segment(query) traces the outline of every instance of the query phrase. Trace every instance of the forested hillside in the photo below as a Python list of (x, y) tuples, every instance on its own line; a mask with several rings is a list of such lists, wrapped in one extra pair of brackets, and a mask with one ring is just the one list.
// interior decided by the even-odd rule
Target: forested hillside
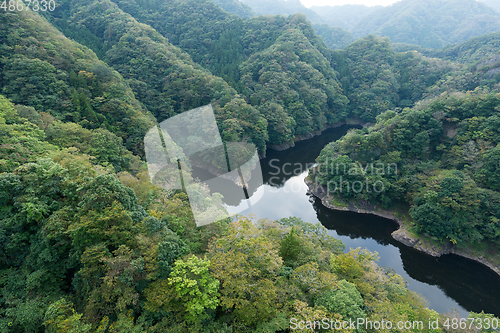
[(132, 91), (125, 81), (116, 71), (100, 60), (89, 49), (69, 40), (37, 14), (30, 12), (20, 14), (2, 14), (2, 23), (0, 30), (2, 45), (0, 52), (2, 59), (1, 69), (2, 73), (0, 84), (3, 94), (15, 103), (21, 103), (42, 112), (49, 113), (58, 120), (78, 123), (85, 128), (94, 129), (102, 127), (116, 134), (121, 138), (128, 149), (141, 156), (143, 152), (142, 142), (145, 134), (153, 123), (153, 118), (136, 99)]
[(257, 15), (256, 13), (252, 11), (251, 7), (242, 3), (237, 0), (212, 0), (214, 3), (226, 11), (247, 19)]
[[(252, 141), (263, 155), (269, 146), (290, 144), (299, 136), (307, 136), (347, 118), (377, 123), (372, 127), (351, 133), (324, 149), (319, 162), (346, 161), (398, 163), (398, 177), (375, 175), (388, 189), (377, 196), (360, 196), (353, 199), (371, 200), (389, 207), (408, 205), (416, 231), (464, 246), (483, 240), (493, 250), (499, 245), (500, 197), (498, 115), (500, 106), (498, 64), (494, 50), (496, 35), (486, 36), (441, 53), (395, 52), (387, 38), (367, 36), (335, 52), (318, 37), (304, 15), (255, 17), (246, 19), (227, 13), (208, 0), (137, 1), (133, 0), (59, 0), (54, 12), (0, 11), (0, 332), (289, 332), (292, 317), (300, 321), (366, 319), (371, 320), (422, 321), (451, 319), (428, 308), (421, 297), (407, 288), (402, 276), (376, 265), (377, 254), (355, 248), (347, 252), (340, 241), (328, 235), (327, 229), (292, 217), (276, 221), (239, 218), (196, 227), (186, 190), (165, 190), (151, 183), (144, 157), (144, 135), (159, 122), (199, 106), (212, 104), (223, 141)], [(182, 180), (192, 182), (202, 209), (221, 202), (219, 195), (196, 183), (187, 169)], [(219, 4), (250, 18), (249, 9), (233, 1), (218, 0)], [(470, 314), (470, 318), (493, 318), (492, 314)], [(338, 330), (345, 332), (374, 332), (378, 329)], [(424, 327), (423, 332), (446, 332), (445, 328), (435, 330)]]
[(241, 0), (240, 2), (246, 4), (251, 7), (253, 11), (260, 15), (292, 15), (298, 13), (306, 15), (310, 21), (314, 24), (320, 24), (325, 23), (320, 16), (315, 12), (307, 8), (302, 4), (300, 0)]
[[(108, 49), (104, 57), (109, 64), (114, 66), (128, 81), (139, 99), (161, 120), (177, 112), (219, 100), (216, 105), (228, 111), (215, 113), (227, 115), (237, 112), (249, 114), (244, 126), (228, 121), (221, 125), (230, 133), (240, 133), (251, 138), (261, 151), (265, 150), (266, 141), (274, 145), (292, 142), (295, 135), (307, 134), (344, 119), (347, 115), (346, 110), (347, 100), (343, 95), (334, 71), (326, 57), (330, 52), (317, 37), (302, 16), (260, 18), (244, 21), (228, 15), (209, 2), (177, 2), (164, 3), (153, 20), (151, 15), (157, 12), (153, 6), (134, 10), (139, 4), (117, 1), (125, 10), (134, 13), (141, 12), (138, 18), (145, 22), (149, 22), (169, 39), (191, 54), (195, 60), (224, 77), (224, 73), (228, 73), (229, 79), (252, 106), (248, 105), (241, 98), (229, 103), (235, 93), (221, 80), (193, 68), (189, 74), (191, 82), (183, 80), (175, 85), (165, 83), (169, 68), (156, 52), (163, 47), (165, 55), (178, 52), (187, 69), (194, 66), (186, 54), (175, 48), (154, 31), (131, 20), (129, 24), (122, 22), (126, 16), (111, 17), (103, 13), (122, 12), (112, 3), (83, 7), (84, 2), (72, 2), (54, 14), (60, 17), (79, 11), (73, 16), (75, 24), (69, 24), (66, 29), (75, 31), (82, 28), (92, 34), (91, 40), (106, 35), (106, 41), (101, 39)], [(269, 57), (274, 57), (277, 65), (286, 61), (291, 68), (285, 76), (277, 77), (266, 74), (277, 86), (265, 85), (262, 61), (266, 61), (265, 67), (271, 65)], [(199, 28), (192, 24), (194, 17), (204, 13), (200, 26), (206, 30), (207, 35), (198, 34)], [(135, 41), (141, 30), (145, 30), (155, 38), (154, 43), (144, 39)], [(192, 8), (181, 23), (173, 15), (188, 7)], [(144, 53), (144, 47), (130, 47), (134, 45), (144, 45), (147, 41), (155, 55)], [(192, 99), (192, 93), (185, 91), (179, 84), (186, 85), (196, 92), (196, 98)], [(113, 37), (98, 31), (96, 27), (104, 30), (113, 28)], [(155, 57), (158, 64), (150, 63), (156, 70), (148, 69), (148, 61)], [(214, 24), (219, 24), (222, 31), (210, 29)], [(121, 37), (127, 32), (128, 41)], [(216, 41), (213, 46), (205, 40)], [(238, 123), (245, 118), (241, 113)], [(221, 46), (229, 42), (230, 48)], [(136, 25), (135, 29), (127, 28), (131, 25)], [(260, 78), (258, 85), (253, 81)]]
[[(378, 6), (353, 5), (333, 6), (314, 6), (309, 9), (305, 7), (297, 0), (293, 1), (275, 0), (270, 1), (260, 0), (243, 0), (258, 14), (267, 15), (304, 13), (312, 23), (316, 31), (324, 40), (327, 46), (333, 49), (338, 49), (347, 46), (350, 41), (346, 38), (350, 32), (356, 39), (372, 34), (389, 37), (393, 43), (403, 43), (436, 49), (463, 42), (471, 38), (500, 30), (500, 14), (497, 1), (455, 0), (402, 0), (386, 7)], [(326, 30), (327, 26), (337, 29)]]
[(500, 62), (499, 51), (500, 39), (500, 33), (491, 33), (485, 35), (473, 38), (463, 43), (437, 50), (429, 49), (425, 49), (406, 44), (399, 44), (393, 45), (395, 49), (407, 52), (411, 49), (429, 57), (434, 57), (446, 60), (450, 60), (455, 63), (460, 63), (460, 71), (455, 71), (455, 75), (447, 75), (445, 79), (441, 80), (433, 87), (428, 91), (435, 96), (440, 93), (451, 90), (456, 90), (460, 91), (473, 90), (477, 87), (484, 86), (493, 89), (500, 79), (499, 73)]
[(441, 58), (468, 64), (474, 64), (487, 58), (492, 58), (500, 53), (500, 32), (496, 32), (473, 38), (463, 43), (448, 47), (440, 50), (432, 51), (428, 50), (423, 52), (432, 52), (432, 54)]
[[(303, 16), (297, 15), (286, 18), (281, 16), (261, 17), (244, 20), (227, 14), (208, 1), (183, 1), (175, 0), (155, 5), (119, 0), (115, 2), (123, 10), (135, 16), (140, 22), (150, 24), (169, 40), (161, 42), (171, 48), (170, 41), (192, 56), (194, 61), (222, 77), (250, 103), (268, 123), (267, 134), (250, 134), (254, 142), (262, 149), (264, 138), (272, 145), (279, 145), (291, 142), (295, 136), (314, 132), (348, 117), (353, 117), (372, 122), (379, 113), (393, 107), (410, 106), (427, 94), (427, 90), (450, 73), (460, 69), (455, 65), (442, 61), (424, 58), (417, 54), (401, 54), (393, 51), (389, 42), (375, 37), (368, 37), (350, 45), (345, 51), (331, 52), (315, 34), (313, 29)], [(156, 77), (145, 77), (140, 80), (148, 88), (148, 97), (141, 93), (137, 75), (129, 72), (122, 58), (114, 55), (125, 43), (121, 42), (103, 56), (129, 81), (139, 99), (145, 103), (159, 119), (163, 119), (158, 110), (164, 108), (163, 102), (149, 95), (160, 90)], [(79, 2), (72, 2), (72, 5), (55, 12), (56, 17), (70, 16), (71, 11), (79, 11), (65, 28), (69, 31), (89, 30), (92, 26), (97, 26), (95, 13), (82, 11)], [(112, 40), (105, 41), (95, 30), (90, 37), (79, 39), (83, 43), (98, 40), (106, 48), (112, 48)], [(145, 56), (141, 51), (133, 55), (128, 55), (128, 59)], [(209, 100), (209, 95), (199, 95), (206, 104)], [(177, 16), (179, 12), (187, 13), (181, 17)], [(143, 76), (152, 71), (142, 71)], [(372, 60), (364, 61), (368, 55)], [(258, 132), (263, 133), (262, 125)]]
[(382, 8), (363, 18), (351, 31), (355, 36), (359, 37), (374, 33), (389, 37), (392, 42), (414, 44), (429, 48), (440, 48), (452, 44), (459, 43), (480, 35), (500, 30), (500, 14), (492, 10), (487, 6), (480, 2), (473, 0), (402, 0), (390, 6)]
[(250, 18), (249, 14), (241, 11), (240, 6), (247, 6), (260, 15), (293, 15), (298, 13), (306, 15), (307, 19), (311, 22), (316, 33), (322, 37), (326, 46), (332, 49), (340, 49), (351, 43), (354, 39), (351, 33), (339, 27), (339, 24), (332, 25), (326, 24), (324, 20), (315, 12), (303, 6), (299, 0), (293, 1), (274, 0), (270, 1), (253, 0), (249, 0), (241, 2), (237, 0), (224, 1), (218, 0), (210, 0), (221, 8), (229, 12), (237, 15), (243, 18)]
[[(475, 248), (496, 263), (500, 244), (500, 202), (498, 166), (499, 137), (497, 120), (500, 103), (500, 94), (496, 91), (491, 93), (486, 89), (478, 89), (465, 93), (446, 93), (437, 98), (421, 102), (412, 108), (406, 108), (400, 112), (388, 111), (378, 116), (376, 125), (370, 128), (351, 132), (340, 140), (325, 147), (318, 160), (324, 173), (316, 179), (325, 186), (329, 181), (339, 181), (339, 176), (348, 182), (359, 181), (373, 183), (379, 181), (384, 184), (381, 192), (338, 192), (334, 195), (345, 202), (366, 200), (387, 208), (409, 207), (410, 220), (408, 227), (417, 233), (429, 236), (444, 244), (455, 244), (462, 249)], [(336, 173), (336, 165), (359, 165), (358, 172)], [(393, 165), (391, 170), (381, 169), (389, 165)], [(361, 165), (368, 165), (367, 171), (362, 169)]]
[(238, 331), (275, 332), (286, 330), (290, 325), (290, 317), (308, 321), (325, 318), (339, 320), (354, 317), (427, 320), (437, 318), (439, 314), (426, 308), (418, 295), (407, 290), (400, 276), (375, 264), (376, 255), (358, 249), (343, 254), (343, 243), (327, 235), (325, 228), (291, 218), (275, 222), (263, 220), (256, 224), (244, 218), (230, 224), (226, 220), (196, 229), (184, 191), (167, 192), (150, 184), (144, 164), (138, 160), (119, 173), (103, 158), (110, 155), (123, 156), (115, 142), (93, 140), (101, 137), (103, 129), (87, 130), (71, 122), (61, 123), (46, 113), (39, 113), (33, 108), (13, 104), (0, 95), (1, 159), (0, 246), (0, 328), (5, 332), (230, 332)]
[[(90, 41), (89, 46), (96, 45), (91, 41), (98, 41), (107, 51), (103, 56), (104, 60), (115, 68), (126, 80), (138, 99), (151, 111), (159, 122), (178, 113), (212, 103), (217, 117), (224, 131), (223, 136), (230, 136), (238, 140), (249, 139), (256, 144), (260, 151), (264, 152), (268, 138), (266, 121), (254, 108), (249, 105), (222, 79), (214, 76), (197, 64), (192, 61), (190, 56), (168, 42), (166, 38), (147, 25), (141, 24), (129, 15), (120, 10), (117, 5), (109, 1), (94, 2), (86, 1), (72, 1), (63, 4), (59, 11), (54, 12), (56, 24), (60, 24), (62, 30), (71, 32), (84, 31), (79, 38), (82, 42)], [(73, 15), (76, 23), (63, 20), (64, 15)], [(239, 117), (234, 119), (235, 112), (239, 113)]]

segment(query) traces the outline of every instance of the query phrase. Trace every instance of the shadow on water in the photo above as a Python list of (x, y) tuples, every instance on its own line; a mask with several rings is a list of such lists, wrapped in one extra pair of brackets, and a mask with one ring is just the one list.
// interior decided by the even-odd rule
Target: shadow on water
[[(342, 240), (347, 248), (363, 247), (380, 254), (379, 265), (392, 268), (406, 280), (410, 289), (423, 295), (428, 301), (430, 307), (441, 313), (447, 312), (456, 307), (462, 316), (466, 316), (468, 311), (492, 313), (500, 317), (500, 277), (485, 266), (459, 256), (449, 255), (436, 258), (417, 251), (394, 240), (390, 235), (398, 227), (394, 221), (371, 215), (334, 211), (324, 207), (318, 199), (307, 193), (307, 189), (303, 181), (307, 167), (314, 162), (323, 147), (330, 142), (338, 139), (348, 131), (352, 126), (341, 127), (324, 131), (322, 135), (296, 143), (295, 147), (282, 151), (267, 151), (267, 158), (261, 160), (265, 194), (261, 200), (243, 214), (254, 214), (259, 218), (277, 219), (293, 215), (314, 223), (321, 223), (329, 230), (329, 234)], [(227, 191), (231, 185), (236, 192), (242, 189), (229, 182), (219, 189), (211, 188), (212, 192)], [(233, 199), (231, 195), (226, 195), (224, 201), (231, 206), (237, 206), (239, 201)], [(293, 190), (295, 185), (299, 191)]]
[[(297, 142), (294, 147), (283, 151), (268, 150), (267, 155), (269, 156), (260, 161), (263, 179), (263, 183), (278, 188), (283, 186), (287, 180), (294, 176), (299, 175), (313, 165), (315, 160), (319, 155), (322, 149), (325, 145), (342, 137), (349, 129), (362, 127), (357, 125), (343, 125), (339, 127), (327, 129), (320, 135), (308, 140)], [(240, 196), (242, 189), (230, 180), (220, 179), (210, 187), (211, 192), (224, 193), (224, 202), (231, 206), (237, 206), (241, 203)], [(194, 166), (192, 166), (192, 176), (202, 181), (214, 178), (214, 175), (205, 169)], [(249, 185), (249, 195), (252, 196), (257, 190), (259, 186), (254, 182), (260, 178), (252, 175), (259, 170), (253, 170)]]
[(276, 151), (268, 150), (266, 158), (261, 160), (263, 178), (264, 183), (276, 187), (281, 187), (288, 180), (292, 177), (296, 176), (309, 169), (315, 162), (315, 160), (319, 155), (324, 146), (331, 142), (339, 139), (351, 129), (356, 128), (361, 128), (361, 126), (355, 125), (343, 125), (339, 127), (327, 129), (320, 135), (307, 140), (297, 142), (294, 147), (288, 149), (283, 151)]
[(437, 258), (423, 253), (399, 243), (391, 237), (391, 233), (398, 228), (397, 224), (393, 221), (376, 216), (351, 212), (334, 211), (324, 207), (319, 199), (315, 198), (313, 204), (319, 220), (328, 230), (334, 230), (340, 236), (346, 236), (353, 239), (361, 238), (366, 239), (371, 238), (382, 246), (393, 245), (399, 249), (404, 271), (412, 278), (425, 284), (438, 286), (447, 296), (453, 299), (467, 311), (494, 313), (496, 317), (500, 315), (500, 277), (487, 267), (481, 264), (456, 255), (447, 255)]

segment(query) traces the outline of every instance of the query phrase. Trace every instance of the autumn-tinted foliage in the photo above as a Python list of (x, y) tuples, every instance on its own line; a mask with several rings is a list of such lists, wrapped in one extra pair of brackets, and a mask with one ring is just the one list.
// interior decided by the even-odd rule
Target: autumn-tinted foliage
[[(269, 145), (285, 145), (349, 118), (378, 122), (371, 128), (352, 132), (324, 149), (318, 162), (338, 164), (379, 162), (397, 166), (393, 172), (366, 174), (364, 167), (356, 165), (359, 174), (346, 175), (347, 181), (381, 181), (387, 190), (367, 196), (350, 193), (341, 199), (371, 200), (389, 207), (398, 201), (410, 205), (416, 230), (440, 240), (468, 244), (482, 240), (498, 245), (500, 233), (499, 123), (500, 96), (490, 90), (496, 89), (494, 54), (486, 47), (489, 58), (477, 64), (458, 65), (444, 60), (426, 58), (415, 52), (396, 53), (388, 41), (371, 35), (338, 52), (328, 49), (302, 15), (240, 19), (221, 10), (208, 1), (118, 1), (60, 0), (55, 12), (0, 12), (0, 332), (289, 332), (291, 318), (302, 320), (347, 320), (362, 316), (372, 320), (430, 320), (438, 317), (417, 294), (409, 291), (400, 275), (376, 265), (376, 254), (357, 249), (346, 252), (343, 243), (328, 235), (326, 228), (292, 217), (276, 221), (235, 218), (197, 228), (186, 192), (178, 189), (166, 191), (152, 184), (144, 160), (143, 137), (155, 124), (192, 108), (212, 104), (223, 141), (252, 141), (262, 155)], [(221, 203), (220, 196), (194, 181), (188, 169), (182, 175), (206, 201)], [(416, 102), (451, 89), (473, 89), (484, 86), (473, 93), (448, 93), (431, 101)], [(324, 173), (319, 182), (336, 180), (334, 175)]]

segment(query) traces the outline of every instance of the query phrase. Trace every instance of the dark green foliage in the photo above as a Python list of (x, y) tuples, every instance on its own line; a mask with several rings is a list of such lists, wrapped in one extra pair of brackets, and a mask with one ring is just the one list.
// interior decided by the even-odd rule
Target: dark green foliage
[(351, 33), (338, 27), (332, 27), (325, 24), (320, 25), (315, 25), (313, 26), (316, 33), (321, 36), (326, 46), (327, 46), (333, 50), (342, 49), (353, 42), (354, 38)]
[(480, 179), (485, 186), (493, 190), (498, 191), (500, 190), (500, 146), (497, 145), (496, 147), (488, 151), (484, 154), (483, 161), (483, 166), (479, 170), (478, 178)]
[(340, 174), (349, 181), (361, 178), (362, 183), (368, 180), (383, 182), (382, 193), (364, 191), (357, 194), (336, 191), (335, 195), (346, 199), (369, 200), (390, 207), (402, 204), (411, 206), (410, 212), (415, 222), (415, 230), (444, 242), (451, 242), (455, 244), (471, 244), (483, 241), (498, 244), (499, 229), (498, 180), (498, 147), (492, 148), (499, 143), (497, 112), (500, 103), (499, 94), (478, 91), (474, 93), (445, 95), (411, 109), (406, 108), (400, 113), (388, 111), (377, 117), (377, 124), (368, 130), (351, 131), (342, 139), (325, 147), (318, 159), (320, 165), (313, 177), (322, 187), (332, 189), (332, 183), (341, 181), (336, 165), (348, 166), (350, 175)]
[[(252, 18), (246, 21), (223, 11), (209, 1), (179, 0), (157, 1), (59, 1), (56, 11), (43, 14), (66, 35), (62, 34), (36, 12), (0, 13), (0, 89), (9, 99), (0, 94), (0, 332), (278, 332), (288, 330), (290, 317), (308, 320), (355, 317), (426, 320), (438, 315), (424, 306), (421, 298), (407, 290), (401, 277), (374, 265), (375, 255), (357, 249), (344, 254), (344, 245), (324, 228), (293, 217), (276, 221), (225, 220), (197, 228), (186, 193), (180, 190), (166, 192), (150, 183), (147, 167), (141, 162), (143, 137), (153, 124), (198, 106), (212, 103), (224, 141), (251, 141), (264, 153), (268, 144), (291, 143), (299, 135), (305, 136), (349, 117), (378, 121), (372, 128), (352, 132), (324, 149), (318, 161), (330, 167), (346, 165), (357, 172), (341, 174), (346, 182), (382, 182), (384, 189), (381, 193), (344, 193), (345, 197), (385, 204), (410, 204), (416, 230), (440, 240), (468, 244), (482, 240), (496, 244), (500, 243), (500, 198), (497, 172), (500, 138), (500, 96), (485, 89), (465, 94), (451, 93), (417, 106), (385, 112), (387, 108), (413, 106), (417, 100), (450, 88), (496, 87), (494, 46), (470, 45), (489, 57), (467, 67), (424, 57), (414, 52), (395, 53), (386, 40), (369, 36), (338, 52), (327, 49), (303, 15)], [(342, 180), (320, 165), (320, 185)], [(342, 45), (350, 36), (341, 31), (326, 42)], [(382, 169), (375, 165), (375, 172), (356, 163), (385, 163)], [(302, 10), (300, 2), (287, 2), (291, 10)], [(464, 51), (464, 58), (474, 58), (474, 51)], [(67, 35), (96, 51), (69, 40)], [(240, 6), (237, 1), (222, 4)]]
[(430, 94), (431, 89), (437, 82), (456, 70), (456, 66), (450, 63), (435, 59), (426, 58), (416, 53), (411, 52), (401, 53), (395, 53), (388, 39), (374, 36), (368, 36), (353, 43), (344, 49), (334, 52), (333, 59), (345, 94), (349, 99), (349, 112), (352, 117), (356, 117), (369, 122), (374, 121), (376, 116), (382, 112), (395, 107), (406, 107), (413, 106), (415, 102)]
[[(81, 26), (104, 42), (103, 30), (107, 31), (105, 43), (110, 47), (103, 58), (124, 76), (128, 81), (138, 99), (155, 115), (156, 119), (160, 122), (181, 112), (209, 104), (213, 105), (217, 118), (222, 122), (229, 119), (234, 119), (237, 123), (244, 122), (243, 130), (234, 141), (252, 140), (260, 151), (264, 151), (268, 138), (265, 120), (242, 100), (238, 96), (235, 90), (231, 88), (221, 79), (212, 75), (193, 62), (188, 55), (172, 45), (161, 35), (151, 28), (140, 24), (132, 17), (124, 13), (114, 3), (105, 1), (100, 5), (89, 5), (85, 3), (72, 2), (61, 9), (71, 13), (75, 11), (74, 22), (68, 27), (77, 31)], [(105, 110), (118, 119), (126, 115), (128, 106), (117, 100)], [(232, 101), (240, 107), (240, 118), (233, 118), (233, 113), (222, 112), (221, 108)], [(212, 4), (205, 3), (220, 15), (227, 15)], [(249, 113), (253, 121), (243, 122), (245, 113)], [(90, 115), (90, 109), (82, 107)], [(80, 106), (82, 98), (78, 94)], [(129, 8), (132, 4), (128, 3), (125, 7)]]
[(18, 13), (0, 13), (3, 23), (0, 32), (4, 46), (0, 51), (2, 60), (0, 87), (5, 95), (14, 102), (34, 107), (38, 111), (48, 112), (60, 120), (77, 122), (87, 128), (96, 128), (102, 126), (115, 133), (123, 139), (126, 147), (141, 156), (142, 139), (152, 123), (150, 118), (133, 97), (131, 91), (119, 74), (100, 61), (90, 50), (67, 39), (38, 15), (31, 12), (22, 11)]
[(473, 38), (472, 38), (458, 45), (450, 46), (440, 50), (423, 50), (423, 52), (442, 58), (459, 62), (473, 64), (476, 62), (495, 55), (498, 53), (498, 48), (500, 45), (500, 32), (494, 32)]
[(242, 80), (245, 84), (246, 94), (253, 105), (261, 106), (266, 103), (271, 102), (282, 106), (294, 120), (296, 124), (295, 134), (304, 134), (322, 129), (328, 124), (332, 124), (346, 117), (345, 107), (348, 101), (343, 95), (340, 87), (337, 82), (335, 73), (329, 66), (327, 59), (319, 52), (310, 52), (313, 47), (300, 29), (291, 29), (286, 32), (269, 48), (252, 56), (249, 60), (241, 65)]
[(279, 254), (284, 259), (284, 265), (293, 268), (295, 264), (298, 260), (301, 253), (304, 249), (301, 247), (304, 245), (297, 233), (296, 229), (292, 228), (290, 232), (281, 242)]
[[(155, 15), (151, 24), (172, 41), (190, 53), (195, 60), (225, 78), (243, 93), (250, 102), (260, 110), (260, 115), (238, 98), (235, 91), (227, 86), (224, 81), (210, 75), (192, 62), (187, 55), (171, 45), (161, 35), (138, 24), (131, 17), (121, 16), (111, 19), (102, 13), (121, 12), (112, 3), (108, 7), (98, 6), (77, 7), (77, 2), (71, 5), (80, 10), (76, 16), (78, 22), (99, 37), (100, 33), (96, 26), (114, 33), (107, 41), (111, 48), (104, 56), (129, 82), (139, 100), (143, 102), (160, 121), (183, 111), (210, 103), (214, 105), (218, 117), (223, 124), (223, 136), (236, 140), (249, 137), (263, 152), (266, 141), (275, 144), (290, 142), (295, 135), (305, 134), (345, 118), (344, 108), (347, 101), (343, 96), (327, 58), (328, 50), (315, 35), (313, 29), (299, 16), (286, 19), (282, 17), (253, 19), (246, 22), (227, 15), (209, 2), (188, 3), (175, 1), (163, 3), (164, 9), (158, 18), (156, 9), (143, 4), (117, 1), (119, 7), (133, 14), (140, 20), (151, 22), (151, 15)], [(266, 88), (265, 96), (261, 96), (261, 89), (243, 77), (250, 71), (259, 71), (262, 61), (270, 61), (269, 57), (284, 61), (280, 52), (287, 52), (291, 69), (284, 77), (277, 77), (276, 85), (290, 85), (289, 91), (279, 92), (271, 87)], [(207, 35), (200, 35), (191, 22), (202, 10), (204, 15), (199, 23)], [(275, 114), (263, 106), (269, 102), (276, 103), (284, 108), (285, 113)], [(191, 14), (184, 18), (184, 24), (179, 24), (171, 14), (181, 10)], [(247, 58), (253, 53), (264, 50), (261, 57)], [(219, 30), (212, 29), (214, 21), (220, 26)], [(268, 119), (271, 126), (269, 132), (264, 119)], [(318, 48), (316, 52), (309, 54), (309, 48)], [(129, 30), (128, 25), (137, 26), (134, 30)], [(275, 73), (269, 73), (263, 76), (274, 77)], [(294, 50), (300, 43), (302, 51)], [(207, 39), (217, 44), (206, 44)], [(225, 108), (218, 113), (218, 106)], [(229, 104), (232, 110), (227, 110)]]

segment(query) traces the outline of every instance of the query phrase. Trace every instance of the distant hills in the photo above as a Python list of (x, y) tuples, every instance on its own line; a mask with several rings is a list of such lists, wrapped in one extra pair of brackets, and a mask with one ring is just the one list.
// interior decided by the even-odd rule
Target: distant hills
[[(350, 44), (355, 40), (352, 34), (346, 30), (345, 25), (339, 24), (332, 24), (328, 22), (330, 19), (321, 16), (320, 12), (307, 8), (298, 0), (244, 0), (240, 1), (236, 0), (210, 0), (224, 10), (237, 15), (243, 18), (249, 18), (251, 14), (256, 15), (291, 15), (299, 13), (304, 14), (312, 24), (317, 34), (322, 37), (326, 45), (332, 49), (340, 49)], [(241, 9), (249, 7), (250, 11)]]
[(298, 0), (212, 0), (227, 11), (245, 18), (244, 14), (233, 8), (240, 8), (235, 3), (247, 4), (257, 15), (270, 15), (302, 13), (306, 15), (313, 25), (316, 31), (330, 48), (334, 49), (343, 48), (355, 39), (372, 34), (389, 37), (393, 43), (406, 43), (436, 49), (463, 42), (471, 38), (493, 32), (500, 31), (500, 0), (482, 0), (481, 2), (473, 0), (404, 0), (387, 7), (378, 6), (370, 7), (362, 5), (322, 6), (314, 6), (308, 9)]
[(388, 37), (394, 42), (414, 44), (429, 48), (440, 48), (447, 45), (463, 42), (473, 37), (500, 30), (500, 15), (484, 4), (473, 0), (404, 0), (380, 9), (364, 17), (351, 31), (357, 38), (370, 34), (377, 34)]
[(500, 2), (497, 0), (479, 0), (479, 1), (484, 3), (494, 9), (498, 12), (500, 13)]
[(256, 16), (256, 14), (252, 9), (251, 7), (245, 4), (240, 2), (237, 0), (213, 0), (212, 2), (219, 6), (221, 8), (226, 11), (237, 15), (243, 18), (250, 18), (254, 16)]
[[(314, 24), (321, 24), (326, 23), (320, 15), (316, 12), (312, 10), (307, 8), (298, 0), (287, 0), (289, 1), (281, 0), (242, 0), (239, 1), (251, 7), (254, 12), (260, 15), (277, 15), (284, 14), (289, 15), (297, 13), (301, 13), (306, 15), (310, 21)], [(221, 1), (220, 0), (216, 0), (215, 2)]]
[(337, 26), (347, 30), (353, 29), (362, 18), (384, 7), (382, 6), (374, 6), (370, 7), (363, 5), (343, 5), (341, 6), (314, 6), (310, 9), (317, 13), (318, 13), (325, 22), (327, 24), (331, 26)]

